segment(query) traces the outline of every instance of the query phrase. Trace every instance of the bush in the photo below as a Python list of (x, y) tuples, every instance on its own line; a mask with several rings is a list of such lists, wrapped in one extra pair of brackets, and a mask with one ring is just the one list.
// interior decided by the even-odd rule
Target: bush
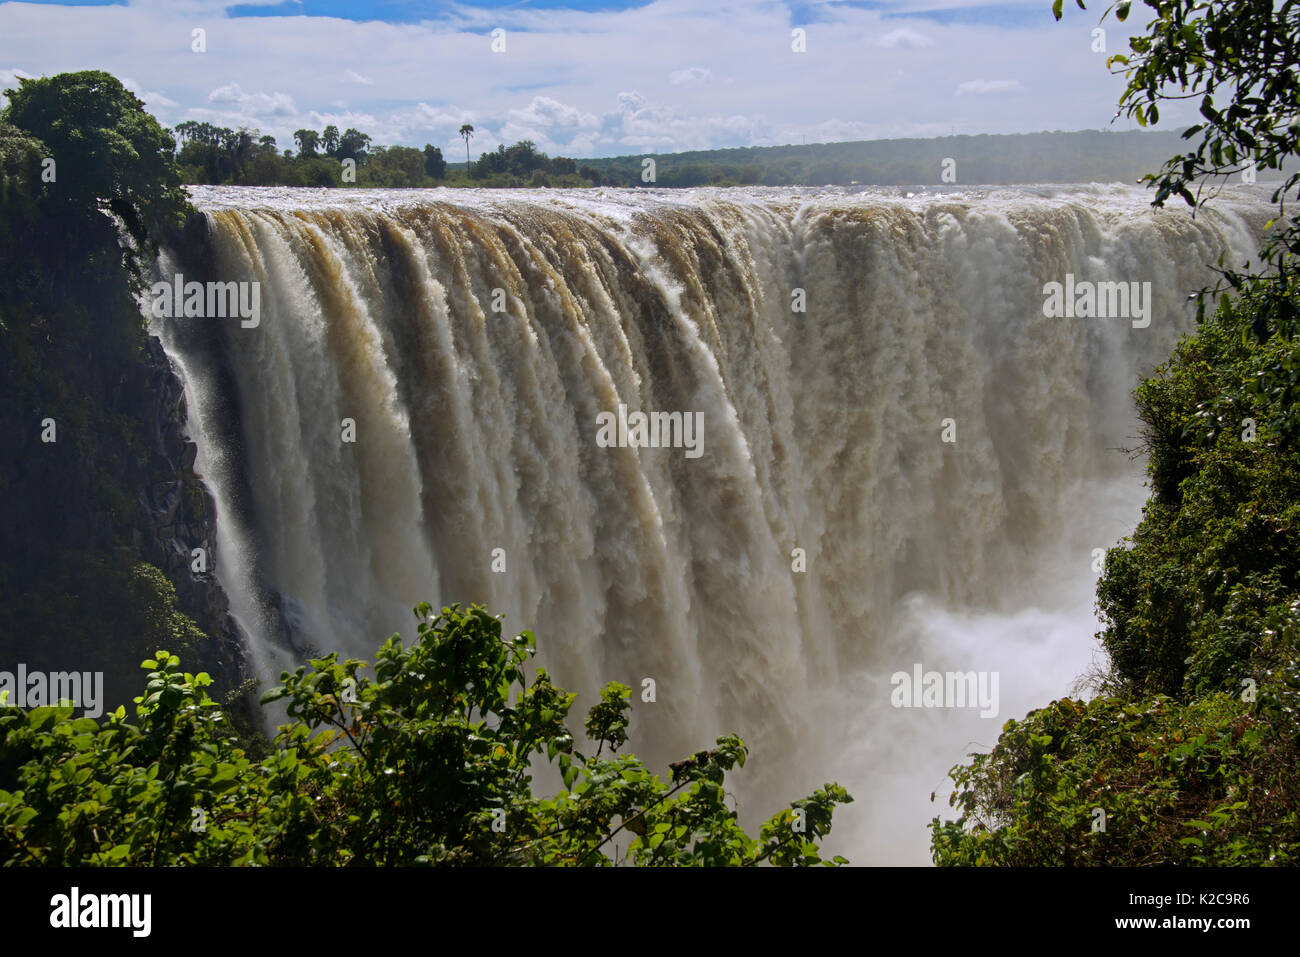
[[(555, 686), (543, 668), (529, 682), (524, 671), (536, 648), (529, 632), (503, 639), (500, 621), (479, 608), (434, 610), (417, 606), (418, 639), (407, 649), (395, 635), (378, 650), (372, 679), (361, 675), (367, 664), (328, 655), (283, 676), (262, 702), (284, 701), (288, 718), (265, 757), (249, 757), (226, 710), (207, 696), (208, 676), (181, 672), (178, 658), (163, 651), (142, 665), (150, 673), (130, 724), (122, 707), (101, 722), (73, 716), (70, 707), (0, 712), (0, 768), (17, 768), (0, 780), (0, 862), (9, 864), (94, 865), (611, 865), (837, 865), (847, 861), (821, 859), (817, 842), (829, 832), (834, 807), (852, 799), (833, 783), (781, 810), (751, 838), (726, 803), (725, 776), (748, 757), (744, 742), (731, 734), (673, 766), (670, 780), (662, 781), (633, 756), (617, 753), (627, 738), (630, 689), (609, 684), (584, 724), (595, 753), (585, 754), (565, 724), (575, 696)], [(557, 767), (565, 787), (552, 798), (532, 794), (531, 761), (540, 754)]]

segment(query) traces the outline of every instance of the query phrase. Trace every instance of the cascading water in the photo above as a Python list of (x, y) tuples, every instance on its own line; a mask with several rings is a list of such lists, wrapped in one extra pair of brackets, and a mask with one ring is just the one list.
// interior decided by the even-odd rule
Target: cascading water
[[(605, 680), (634, 688), (632, 749), (660, 768), (734, 730), (748, 741), (754, 761), (736, 780), (743, 819), (751, 824), (832, 778), (858, 799), (839, 813), (829, 849), (860, 863), (927, 861), (929, 794), (972, 745), (991, 745), (1003, 721), (1065, 693), (1092, 651), (1093, 549), (1111, 546), (1136, 523), (1143, 494), (1141, 465), (1115, 449), (1137, 444), (1130, 390), (1192, 324), (1188, 294), (1213, 279), (1206, 263), (1249, 258), (1268, 208), (1254, 192), (1231, 193), (1212, 213), (1150, 212), (1145, 192), (1116, 186), (911, 194), (806, 190), (433, 192), (197, 188), (194, 198), (208, 225), (203, 279), (260, 283), (260, 320), (169, 318), (156, 324), (186, 383), (198, 465), (219, 501), (218, 573), (265, 679), (319, 648), (367, 658), (391, 632), (413, 635), (412, 605), (478, 602), (538, 636), (541, 663), (587, 707)], [(999, 672), (1000, 714), (892, 708), (890, 675), (913, 667)], [(1072, 281), (1150, 283), (1149, 326), (1124, 318), (1053, 318), (1044, 314), (1044, 285)], [(606, 447), (597, 441), (599, 414), (629, 412), (700, 413), (699, 449)], [(655, 703), (640, 701), (645, 677), (655, 679)]]

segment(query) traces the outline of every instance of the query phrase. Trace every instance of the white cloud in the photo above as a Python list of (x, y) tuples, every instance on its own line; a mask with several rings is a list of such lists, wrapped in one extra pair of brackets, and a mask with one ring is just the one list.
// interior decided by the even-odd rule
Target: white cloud
[(643, 108), (646, 104), (645, 98), (639, 93), (635, 91), (621, 92), (617, 95), (617, 100), (620, 112), (630, 114), (634, 113)]
[(675, 86), (682, 86), (709, 82), (713, 77), (710, 69), (698, 67), (692, 67), (681, 70), (674, 71), (669, 74), (669, 82)]
[(138, 82), (129, 77), (121, 76), (120, 79), (125, 89), (134, 94), (152, 110), (156, 111), (161, 108), (173, 108), (181, 105), (158, 91), (145, 91)]
[(297, 110), (292, 97), (284, 93), (245, 93), (238, 83), (231, 83), (225, 86), (212, 90), (207, 97), (208, 102), (229, 107), (240, 113), (256, 117), (290, 116), (295, 114)]
[[(327, 123), (364, 129), (378, 143), (465, 148), (455, 131), (467, 120), (478, 129), (471, 153), (513, 137), (533, 139), (543, 149), (581, 158), (652, 149), (673, 150), (957, 132), (1013, 132), (1105, 126), (1112, 115), (1124, 80), (1110, 76), (1084, 36), (1053, 22), (1011, 30), (981, 25), (884, 19), (879, 11), (838, 3), (821, 3), (808, 23), (808, 53), (790, 51), (790, 12), (786, 0), (655, 0), (620, 11), (589, 12), (518, 5), (491, 9), (446, 3), (420, 23), (355, 22), (329, 16), (229, 17), (221, 0), (128, 0), (127, 5), (75, 7), (0, 2), (0, 77), (101, 68), (132, 79), (151, 110), (168, 126), (189, 118), (259, 129), (287, 144), (295, 129)], [(508, 54), (489, 54), (489, 31), (497, 25), (509, 30)], [(1042, 77), (1028, 89), (1011, 80), (968, 80), (1006, 75), (1007, 62), (1015, 62), (1017, 75)], [(207, 30), (207, 54), (190, 51), (190, 30), (198, 24)], [(863, 61), (863, 51), (898, 59), (878, 69)], [(897, 69), (912, 51), (923, 51), (924, 68)], [(1017, 111), (1008, 111), (1000, 94), (1019, 93)], [(930, 0), (904, 0), (898, 11), (934, 4)]]
[(921, 49), (934, 45), (934, 40), (924, 35), (905, 28), (900, 28), (891, 31), (879, 37), (876, 42), (877, 47), (889, 49)]
[(1023, 92), (1023, 88), (1018, 80), (987, 80), (979, 79), (962, 82), (955, 90), (956, 96), (999, 94), (1017, 92)]
[(599, 120), (594, 114), (588, 113), (549, 97), (536, 96), (523, 110), (510, 110), (508, 115), (512, 121), (546, 127), (566, 129), (571, 128), (593, 128), (599, 125)]

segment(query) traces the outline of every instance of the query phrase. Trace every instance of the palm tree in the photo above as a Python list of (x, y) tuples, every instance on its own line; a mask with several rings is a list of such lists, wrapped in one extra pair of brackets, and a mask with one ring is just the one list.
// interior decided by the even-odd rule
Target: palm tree
[(466, 123), (460, 128), (459, 133), (465, 141), (466, 146), (467, 164), (467, 173), (470, 165), (469, 142), (474, 133), (474, 127), (470, 124)]

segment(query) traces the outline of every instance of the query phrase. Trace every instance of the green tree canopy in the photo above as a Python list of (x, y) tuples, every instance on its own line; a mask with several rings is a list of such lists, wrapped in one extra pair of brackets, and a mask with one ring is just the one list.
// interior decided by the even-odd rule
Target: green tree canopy
[(8, 91), (9, 101), (0, 118), (43, 142), (55, 164), (53, 180), (45, 194), (55, 211), (60, 207), (76, 216), (85, 209), (107, 209), (122, 219), (138, 245), (154, 252), (157, 230), (166, 225), (179, 225), (189, 208), (173, 158), (174, 140), (144, 108), (144, 104), (112, 75), (101, 71), (84, 71), (37, 79), (21, 78), (17, 89)]
[(444, 179), (446, 172), (446, 162), (440, 148), (427, 144), (423, 149), (424, 157), (424, 168), (425, 174), (435, 179)]
[(293, 136), (295, 141), (298, 145), (300, 153), (303, 157), (312, 157), (317, 155), (317, 148), (320, 137), (316, 131), (307, 129), (301, 129), (294, 132)]

